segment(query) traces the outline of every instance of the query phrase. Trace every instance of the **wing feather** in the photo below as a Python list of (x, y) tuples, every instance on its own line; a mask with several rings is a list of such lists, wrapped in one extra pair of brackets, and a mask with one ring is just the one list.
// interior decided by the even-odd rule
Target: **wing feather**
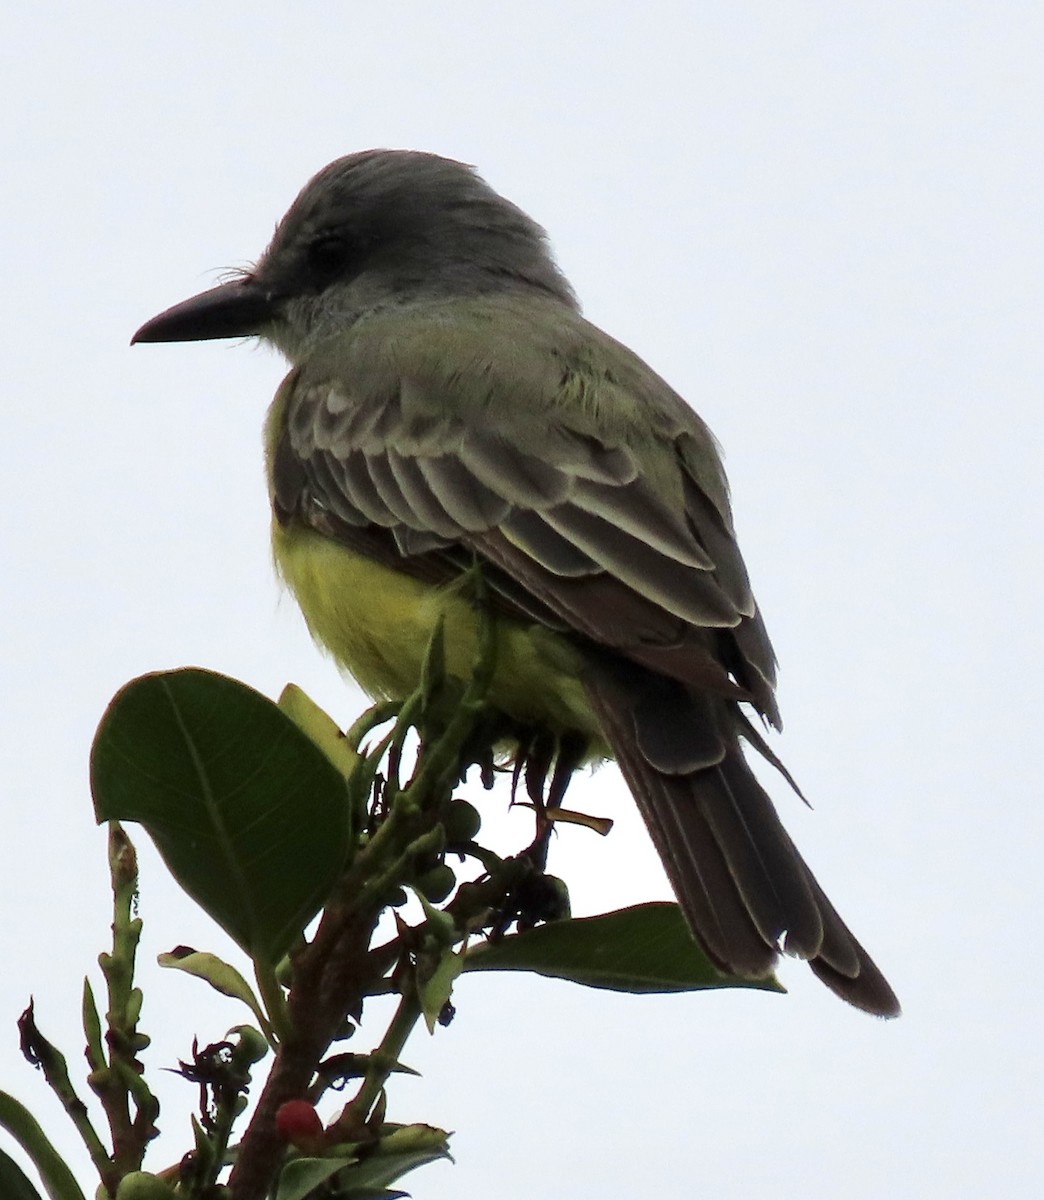
[(486, 434), (482, 436), (469, 436), (462, 441), (461, 462), (485, 486), (492, 489), (516, 507), (524, 510), (547, 507), (561, 502), (570, 494), (574, 481), (570, 474), (558, 465), (523, 451), (494, 435)]
[(416, 458), (402, 454), (393, 448), (389, 448), (387, 454), (388, 464), (402, 495), (408, 503), (411, 513), (410, 526), (417, 530), (428, 530), (449, 542), (460, 538), (460, 525), (449, 516), (432, 491), (423, 474)]
[(571, 499), (577, 507), (616, 526), (684, 565), (703, 571), (716, 569), (715, 559), (702, 547), (679, 517), (652, 493), (648, 485), (640, 480), (624, 485), (613, 485), (581, 479), (573, 489)]
[(508, 514), (511, 506), (507, 500), (479, 481), (468, 470), (459, 457), (449, 453), (419, 459), (418, 465), (425, 480), (451, 520), (457, 523), (462, 535), (486, 531), (499, 525)]
[(731, 627), (738, 623), (740, 616), (706, 569), (695, 568), (692, 563), (680, 564), (613, 522), (587, 512), (574, 505), (562, 505), (543, 514), (545, 520), (553, 529), (591, 557), (609, 573), (643, 596), (684, 620), (701, 627)]
[(393, 528), (400, 525), (410, 529), (425, 529), (425, 525), (401, 488), (397, 476), (392, 467), (391, 452), (366, 453), (362, 457), (366, 472), (376, 493), (384, 505), (395, 519), (391, 524)]
[(341, 518), (348, 519), (353, 511), (374, 523), (386, 528), (393, 527), (397, 520), (376, 487), (368, 469), (365, 455), (357, 451), (337, 457), (320, 451), (309, 461), (315, 465), (317, 475), (327, 484), (321, 497)]
[(570, 539), (553, 529), (539, 512), (515, 509), (500, 526), (500, 531), (509, 542), (539, 565), (556, 576), (570, 578), (582, 578), (602, 573), (602, 567)]

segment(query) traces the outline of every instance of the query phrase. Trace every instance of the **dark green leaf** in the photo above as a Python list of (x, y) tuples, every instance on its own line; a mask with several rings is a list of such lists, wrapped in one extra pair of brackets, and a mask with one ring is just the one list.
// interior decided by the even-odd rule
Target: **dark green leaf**
[[(0, 1091), (0, 1124), (17, 1142), (30, 1159), (38, 1173), (50, 1200), (84, 1200), (83, 1194), (68, 1166), (49, 1140), (36, 1120), (25, 1106), (8, 1093)], [(17, 1183), (18, 1175), (10, 1170), (0, 1177), (0, 1185), (11, 1178)], [(21, 1171), (5, 1154), (3, 1159), (11, 1165), (16, 1173)], [(29, 1200), (39, 1200), (36, 1190), (27, 1193)], [(0, 1197), (7, 1200), (8, 1191), (0, 1186)], [(13, 1191), (11, 1195), (17, 1197), (18, 1193)]]
[(464, 971), (499, 970), (526, 970), (599, 988), (635, 993), (676, 992), (728, 987), (746, 987), (780, 992), (784, 990), (773, 975), (757, 981), (722, 975), (694, 942), (676, 903), (647, 903), (593, 917), (556, 921), (493, 943), (485, 942), (466, 951)]
[(348, 1165), (353, 1160), (346, 1158), (330, 1157), (328, 1158), (301, 1158), (290, 1161), (284, 1167), (280, 1175), (275, 1200), (303, 1200), (340, 1169)]
[(450, 1157), (446, 1149), (438, 1150), (419, 1150), (394, 1154), (371, 1155), (359, 1163), (345, 1168), (337, 1176), (337, 1189), (334, 1195), (338, 1200), (359, 1200), (360, 1195), (377, 1193), (415, 1169), (428, 1163)]
[(0, 1150), (0, 1195), (6, 1200), (42, 1200), (41, 1195), (15, 1161), (7, 1155), (4, 1151)]
[(405, 1126), (385, 1126), (387, 1131), (375, 1145), (368, 1146), (359, 1161), (341, 1155), (318, 1159), (297, 1159), (287, 1164), (281, 1174), (275, 1200), (306, 1200), (314, 1195), (329, 1200), (392, 1200), (407, 1193), (389, 1190), (389, 1186), (413, 1169), (439, 1159), (451, 1159), (448, 1149), (448, 1133), (429, 1125), (417, 1124)]
[(342, 1170), (336, 1178), (336, 1191), (333, 1200), (360, 1200), (364, 1197), (379, 1195), (411, 1170), (439, 1159), (452, 1159), (448, 1149), (448, 1134), (443, 1130), (423, 1124), (391, 1127), (361, 1161)]
[(126, 685), (112, 701), (96, 733), (91, 759), (91, 782), (97, 820), (130, 820), (144, 825), (179, 884), (254, 958), (275, 962), (323, 903), (347, 856), (350, 831), (345, 779), (314, 744), (273, 702), (233, 679), (197, 668), (146, 675)]

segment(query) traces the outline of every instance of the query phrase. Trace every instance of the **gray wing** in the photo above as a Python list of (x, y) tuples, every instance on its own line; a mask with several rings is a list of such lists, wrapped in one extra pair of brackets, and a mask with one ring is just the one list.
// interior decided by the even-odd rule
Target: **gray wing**
[(503, 368), (494, 346), (486, 357), (461, 354), (425, 329), (412, 344), (400, 334), (395, 355), (332, 352), (289, 379), (283, 433), (275, 458), (282, 506), (315, 525), (384, 530), (405, 562), (462, 546), (495, 564), (521, 608), (533, 600), (561, 626), (665, 675), (752, 703), (769, 721), (779, 724), (774, 695), (774, 658), (734, 536), (720, 461), (706, 426), (652, 371), (617, 343), (582, 322), (577, 337), (599, 338), (596, 368), (583, 340), (571, 349), (567, 338), (534, 347), (545, 359), (519, 370), (517, 341)]

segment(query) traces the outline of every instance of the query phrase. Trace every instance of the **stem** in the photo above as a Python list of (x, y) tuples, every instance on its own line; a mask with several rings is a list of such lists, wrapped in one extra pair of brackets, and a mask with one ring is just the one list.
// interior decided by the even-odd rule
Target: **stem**
[(424, 854), (438, 851), (443, 844), (443, 836), (439, 828), (424, 833), (413, 841), (378, 875), (374, 875), (366, 881), (359, 893), (359, 900), (364, 901), (371, 896), (378, 897), (386, 893), (388, 889), (401, 881), (407, 874), (411, 863)]
[(332, 904), (323, 917), (315, 938), (294, 960), (294, 982), (288, 1000), (290, 1026), (287, 1040), (280, 1045), (276, 1058), (244, 1137), (228, 1184), (229, 1194), (237, 1200), (258, 1200), (267, 1195), (285, 1148), (276, 1133), (276, 1114), (283, 1102), (304, 1097), (320, 1060), (335, 1037), (347, 1011), (361, 1003), (373, 978), (367, 950), (380, 912), (377, 907), (361, 912)]
[[(365, 999), (387, 970), (387, 946), (369, 950), (390, 886), (409, 881), (418, 853), (441, 848), (445, 836), (438, 824), (440, 813), (462, 771), (462, 750), (475, 727), (493, 671), (496, 649), (492, 618), (485, 614), (480, 629), (478, 661), (471, 679), (445, 724), (439, 718), (437, 697), (428, 709), (429, 691), (438, 689), (438, 645), (434, 648), (419, 689), (401, 704), (378, 705), (353, 725), (345, 737), (354, 748), (378, 724), (397, 714), (396, 726), (360, 762), (348, 786), (355, 805), (371, 792), (379, 763), (386, 754), (396, 755), (410, 726), (417, 729), (422, 743), (412, 780), (402, 789), (391, 788), (387, 810), (372, 836), (359, 848), (325, 909), (312, 942), (291, 954), (291, 986), (286, 1002), (288, 1025), (255, 1111), (243, 1137), (227, 1187), (232, 1200), (259, 1200), (268, 1195), (286, 1149), (276, 1131), (276, 1116), (283, 1103), (305, 1097), (321, 1059), (342, 1028), (346, 1013), (358, 1017)], [(366, 1141), (374, 1137), (365, 1122), (378, 1123), (382, 1092), (423, 1009), (412, 971), (395, 1015), (369, 1063), (360, 1090), (337, 1121), (338, 1133), (353, 1125)], [(481, 576), (476, 577), (476, 589), (481, 603)], [(264, 994), (266, 984), (259, 973), (258, 982)], [(269, 1009), (275, 1022), (277, 1007)]]
[[(156, 1136), (159, 1105), (145, 1082), (138, 1054), (149, 1042), (137, 1029), (142, 1000), (141, 992), (132, 984), (142, 921), (132, 915), (137, 897), (137, 861), (133, 845), (118, 822), (109, 823), (109, 862), (113, 895), (112, 952), (98, 957), (108, 990), (105, 1040), (108, 1051), (108, 1066), (92, 1071), (89, 1081), (107, 1116), (113, 1148), (109, 1170), (115, 1169), (117, 1181), (128, 1172), (140, 1170), (147, 1142)], [(130, 1106), (133, 1097), (135, 1113), (132, 1119)]]
[(398, 716), (400, 710), (402, 706), (400, 701), (384, 701), (373, 706), (365, 712), (349, 727), (344, 736), (349, 746), (358, 753), (362, 739), (374, 728)]
[(366, 1074), (358, 1093), (347, 1106), (333, 1128), (339, 1130), (343, 1127), (349, 1138), (365, 1123), (393, 1071), (398, 1064), (407, 1041), (422, 1014), (422, 1009), (412, 979), (408, 991), (404, 994), (379, 1046), (372, 1052)]
[[(73, 1087), (64, 1055), (41, 1034), (35, 1023), (32, 1001), (18, 1022), (24, 1053), (30, 1062), (40, 1068), (48, 1085), (59, 1101), (75, 1127), (104, 1185), (113, 1193), (118, 1179), (108, 1151), (91, 1122), (87, 1108)], [(5, 1097), (6, 1105), (17, 1118), (21, 1106), (12, 1097)], [(26, 1112), (23, 1120), (30, 1123), (34, 1119)], [(20, 1133), (12, 1129), (17, 1138)], [(43, 1136), (36, 1126), (39, 1137)], [(0, 1123), (5, 1123), (0, 1115)]]
[(288, 1039), (290, 1031), (290, 1019), (285, 995), (274, 970), (270, 964), (255, 961), (255, 977), (258, 987), (261, 1003), (267, 1017), (269, 1027), (262, 1030), (268, 1040), (280, 1043)]

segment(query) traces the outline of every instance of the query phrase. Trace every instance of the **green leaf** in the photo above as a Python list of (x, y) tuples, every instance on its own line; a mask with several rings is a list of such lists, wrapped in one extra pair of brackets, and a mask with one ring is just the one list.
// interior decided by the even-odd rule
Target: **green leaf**
[(445, 645), (445, 616), (439, 615), (428, 644), (421, 672), (420, 689), (425, 707), (431, 703), (444, 684), (446, 676)]
[(14, 1160), (0, 1149), (0, 1195), (6, 1200), (42, 1200), (39, 1192)]
[(103, 1036), (100, 1016), (89, 978), (85, 977), (82, 995), (81, 1010), (88, 1060), (94, 1068), (105, 1062), (105, 1054), (103, 1046)]
[(501, 970), (524, 970), (589, 986), (631, 993), (678, 992), (727, 987), (743, 987), (780, 992), (785, 991), (774, 976), (754, 980), (722, 975), (695, 943), (676, 903), (659, 902), (639, 905), (596, 916), (557, 921), (493, 942), (484, 942), (466, 951), (464, 971)]
[(425, 1164), (442, 1159), (452, 1160), (448, 1147), (448, 1134), (443, 1130), (423, 1124), (396, 1127), (382, 1137), (375, 1147), (359, 1162), (347, 1167), (338, 1174), (332, 1200), (362, 1200), (363, 1196), (377, 1195), (411, 1171)]
[[(83, 1194), (69, 1168), (49, 1140), (36, 1120), (25, 1106), (8, 1093), (0, 1091), (0, 1126), (7, 1130), (33, 1162), (50, 1200), (84, 1200)], [(0, 1196), (7, 1200), (8, 1192), (0, 1187)], [(0, 1183), (9, 1176), (0, 1175)], [(8, 1175), (17, 1182), (17, 1175)], [(4, 1159), (14, 1164), (5, 1154)]]
[[(407, 1193), (388, 1190), (389, 1186), (411, 1170), (438, 1159), (452, 1159), (448, 1150), (448, 1134), (443, 1130), (423, 1124), (385, 1126), (386, 1131), (376, 1144), (366, 1146), (359, 1157), (337, 1156), (293, 1159), (283, 1167), (274, 1200), (305, 1200), (313, 1195), (328, 1200), (392, 1200)], [(353, 1152), (355, 1143), (345, 1148)]]
[(327, 1180), (340, 1169), (348, 1165), (355, 1160), (342, 1157), (331, 1157), (327, 1158), (299, 1158), (286, 1163), (280, 1174), (275, 1200), (302, 1200)]
[(464, 956), (447, 949), (443, 951), (430, 975), (425, 980), (418, 979), (418, 993), (422, 1011), (429, 1033), (433, 1033), (443, 1009), (451, 997), (454, 982), (464, 970)]
[(307, 735), (271, 701), (233, 679), (198, 668), (146, 675), (126, 685), (112, 701), (98, 729), (91, 754), (91, 782), (97, 820), (132, 820), (144, 826), (179, 884), (253, 959), (275, 963), (324, 902), (345, 860), (349, 847), (350, 817), (345, 779)]
[(280, 696), (278, 706), (324, 753), (330, 761), (347, 779), (351, 778), (360, 761), (360, 756), (350, 744), (338, 724), (301, 689), (296, 684), (287, 684)]
[(157, 955), (157, 962), (162, 967), (179, 970), (203, 980), (221, 994), (245, 1003), (262, 1026), (267, 1026), (268, 1021), (253, 990), (242, 975), (233, 967), (212, 953), (196, 951), (188, 947), (179, 947), (175, 950)]

